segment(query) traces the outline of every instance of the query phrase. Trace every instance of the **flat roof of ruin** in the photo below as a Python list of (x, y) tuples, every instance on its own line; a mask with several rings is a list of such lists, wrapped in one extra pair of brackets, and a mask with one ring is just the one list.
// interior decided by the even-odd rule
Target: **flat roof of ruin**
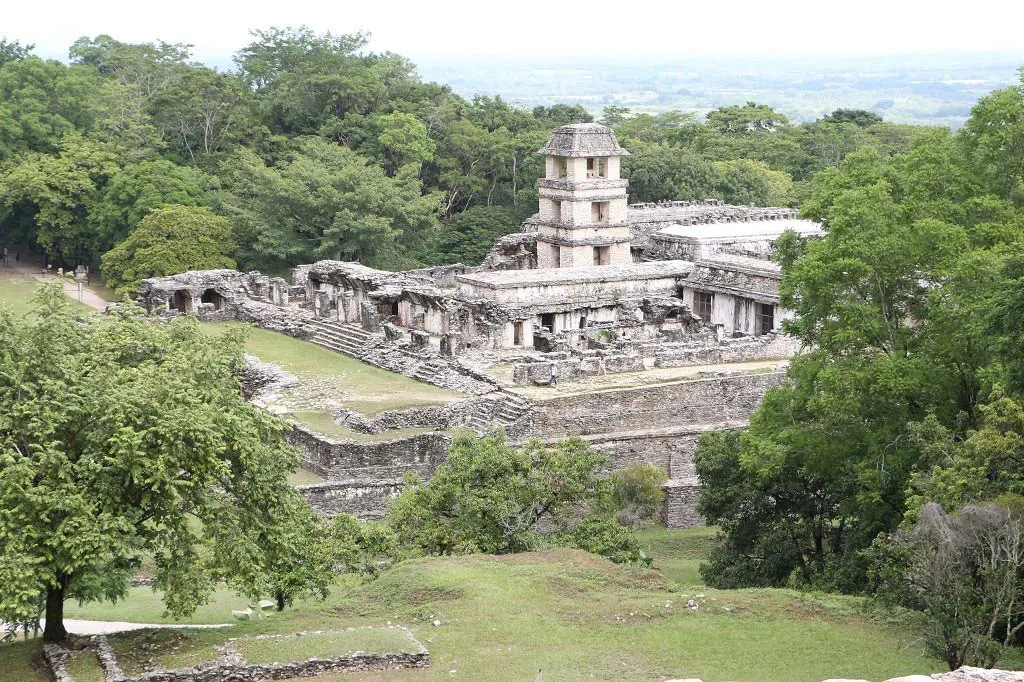
[(680, 260), (666, 260), (620, 265), (512, 270), (503, 270), (460, 275), (456, 277), (457, 281), (484, 288), (497, 289), (520, 288), (542, 286), (669, 278), (683, 276), (691, 272), (694, 266), (693, 262)]
[(629, 155), (629, 152), (620, 146), (611, 128), (597, 123), (578, 123), (562, 126), (556, 129), (545, 146), (537, 152), (541, 154), (564, 157), (600, 157)]
[(781, 277), (781, 266), (774, 262), (753, 257), (723, 253), (717, 253), (709, 257), (700, 259), (697, 264), (703, 266), (721, 270), (745, 272), (776, 278)]
[(704, 223), (693, 225), (671, 225), (660, 230), (653, 235), (695, 240), (742, 239), (774, 239), (786, 231), (791, 230), (802, 236), (819, 236), (825, 234), (820, 224), (810, 220), (794, 219), (784, 219), (782, 220), (757, 220), (738, 222)]

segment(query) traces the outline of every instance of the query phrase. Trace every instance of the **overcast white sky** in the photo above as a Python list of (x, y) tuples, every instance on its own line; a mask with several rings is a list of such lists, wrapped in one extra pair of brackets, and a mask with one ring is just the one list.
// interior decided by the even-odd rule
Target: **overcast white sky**
[(79, 36), (106, 33), (125, 42), (163, 41), (192, 43), (196, 59), (225, 66), (233, 52), (248, 42), (250, 29), (305, 24), (319, 31), (342, 33), (364, 30), (372, 32), (371, 49), (390, 50), (410, 57), (491, 56), (601, 57), (703, 55), (876, 55), (908, 53), (999, 51), (1013, 53), (1024, 52), (1024, 0), (980, 0), (953, 2), (946, 0), (691, 0), (612, 2), (601, 0), (562, 2), (550, 0), (330, 0), (174, 0), (164, 3), (117, 0), (0, 0), (0, 36), (34, 43), (42, 56), (65, 58), (68, 46)]

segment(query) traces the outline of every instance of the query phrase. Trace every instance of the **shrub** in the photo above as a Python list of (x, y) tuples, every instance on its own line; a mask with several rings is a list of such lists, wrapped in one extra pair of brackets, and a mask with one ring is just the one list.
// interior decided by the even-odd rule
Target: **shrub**
[(927, 624), (926, 641), (930, 649), (945, 660), (952, 670), (964, 665), (991, 667), (1024, 627), (1024, 528), (1017, 503), (1008, 506), (1003, 504), (967, 505), (954, 514), (947, 514), (937, 503), (924, 504), (914, 526), (875, 543), (873, 575), (884, 598), (924, 612)]
[(650, 566), (653, 560), (645, 554), (635, 533), (629, 528), (606, 516), (593, 514), (586, 516), (573, 527), (559, 535), (557, 544), (586, 551), (603, 556), (616, 563), (634, 563)]
[(636, 527), (655, 518), (661, 510), (664, 500), (663, 484), (667, 481), (667, 475), (659, 468), (646, 463), (638, 463), (628, 468), (617, 471), (611, 475), (612, 499), (615, 506), (619, 511), (617, 517), (620, 522)]

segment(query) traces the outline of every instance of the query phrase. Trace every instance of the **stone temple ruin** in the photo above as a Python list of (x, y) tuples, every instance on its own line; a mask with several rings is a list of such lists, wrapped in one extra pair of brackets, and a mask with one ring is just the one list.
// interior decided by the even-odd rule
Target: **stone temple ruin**
[(427, 475), (444, 459), (448, 428), (467, 427), (480, 432), (502, 427), (512, 439), (540, 438), (552, 442), (575, 432), (609, 455), (616, 469), (644, 460), (668, 473), (666, 523), (671, 527), (698, 525), (692, 452), (701, 432), (742, 427), (767, 390), (783, 381), (784, 361), (797, 350), (794, 340), (780, 333), (780, 323), (792, 314), (779, 306), (780, 268), (769, 260), (773, 241), (787, 230), (808, 238), (823, 234), (818, 223), (798, 219), (792, 209), (731, 206), (716, 200), (627, 205), (627, 180), (620, 177), (620, 159), (627, 154), (610, 129), (596, 123), (558, 127), (545, 147), (546, 173), (538, 182), (539, 212), (524, 222), (522, 231), (499, 239), (480, 266), (456, 265), (389, 273), (351, 262), (323, 261), (295, 268), (292, 281), (225, 270), (194, 272), (143, 281), (137, 298), (153, 314), (195, 314), (204, 320), (242, 320), (298, 337), (374, 365), (462, 393), (468, 397), (443, 408), (380, 414), (373, 420), (355, 418), (353, 429), (386, 430), (386, 423), (422, 426), (438, 432), (377, 443), (332, 440), (299, 425), (292, 439), (306, 452), (306, 467), (329, 480), (303, 490), (321, 512), (378, 516), (387, 497), (397, 492), (406, 469)]

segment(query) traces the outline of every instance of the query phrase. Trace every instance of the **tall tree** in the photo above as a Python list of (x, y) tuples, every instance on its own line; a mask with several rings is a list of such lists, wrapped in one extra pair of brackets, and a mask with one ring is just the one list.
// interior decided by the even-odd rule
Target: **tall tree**
[(102, 272), (108, 283), (121, 291), (130, 292), (137, 288), (142, 279), (169, 275), (187, 271), (236, 267), (235, 261), (229, 256), (235, 249), (230, 223), (226, 218), (216, 215), (204, 207), (169, 205), (152, 211), (142, 219), (137, 228), (125, 240), (103, 255), (101, 263)]
[(72, 266), (82, 263), (95, 263), (100, 253), (109, 247), (96, 232), (90, 229), (88, 217), (99, 201), (104, 185), (120, 170), (115, 154), (91, 139), (72, 133), (61, 139), (59, 152), (56, 156), (39, 154), (27, 156), (7, 173), (0, 188), (0, 205), (7, 211), (14, 211), (27, 206), (33, 215), (36, 228), (35, 240), (51, 258)]
[(436, 227), (437, 198), (421, 195), (421, 186), (414, 174), (399, 173), (395, 178), (388, 178), (379, 167), (370, 164), (352, 150), (318, 139), (310, 138), (303, 141), (288, 160), (275, 167), (268, 167), (252, 153), (241, 153), (224, 166), (231, 192), (224, 200), (223, 210), (232, 218), (242, 262), (273, 270), (323, 258), (358, 260), (369, 265), (399, 265), (406, 261), (408, 250), (421, 246)]
[(127, 306), (118, 314), (78, 321), (60, 287), (50, 287), (39, 296), (34, 314), (21, 318), (0, 311), (0, 507), (0, 618), (11, 623), (31, 619), (45, 603), (45, 641), (64, 639), (63, 607), (66, 599), (115, 599), (126, 595), (127, 581), (145, 554), (153, 558), (156, 584), (171, 615), (186, 616), (212, 595), (217, 577), (232, 577), (229, 568), (248, 563), (250, 573), (269, 567), (277, 536), (268, 530), (290, 518), (286, 510), (298, 494), (286, 478), (298, 465), (298, 454), (281, 440), (285, 424), (244, 401), (237, 373), (243, 361), (241, 335), (211, 338), (189, 319), (154, 326), (138, 310)]

